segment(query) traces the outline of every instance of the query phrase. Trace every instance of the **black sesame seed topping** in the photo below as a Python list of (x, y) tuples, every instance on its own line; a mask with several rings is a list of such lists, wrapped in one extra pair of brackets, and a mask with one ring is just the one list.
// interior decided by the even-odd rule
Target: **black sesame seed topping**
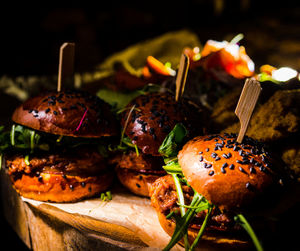
[(240, 166), (238, 167), (239, 171), (240, 171), (246, 174), (247, 174), (245, 170), (241, 167)]
[(53, 111), (54, 116), (55, 115), (58, 115), (57, 111)]
[(207, 168), (211, 168), (212, 166), (212, 164), (209, 164), (205, 167)]
[(216, 156), (218, 155), (214, 152), (210, 155), (214, 158), (218, 157)]
[(223, 153), (225, 154), (222, 154), (222, 158), (223, 156), (226, 160), (227, 159), (229, 158), (227, 154)]
[(241, 164), (244, 163), (240, 160), (236, 160), (237, 163)]
[(209, 148), (206, 148), (205, 151), (208, 152), (209, 152)]
[(136, 183), (136, 185), (139, 189), (141, 187), (140, 184)]
[(73, 191), (74, 190), (74, 186), (71, 184), (70, 183), (69, 188)]
[(144, 177), (140, 175), (139, 178), (139, 180), (142, 180), (143, 178)]
[(228, 166), (229, 165), (225, 162), (222, 166), (222, 168), (224, 168)]
[(65, 174), (62, 174), (62, 178), (64, 179), (68, 179), (67, 178)]
[(202, 154), (204, 152), (200, 151), (199, 154)]
[(206, 168), (207, 168), (207, 163), (203, 163), (203, 167)]
[(226, 171), (224, 167), (221, 167), (221, 171), (222, 173), (226, 173)]
[(33, 111), (31, 108), (28, 112), (28, 113), (32, 113)]
[(218, 155), (215, 159), (215, 161), (217, 161), (221, 159)]
[(234, 164), (231, 164), (229, 167), (229, 169), (233, 170), (234, 168)]
[(214, 171), (210, 171), (209, 173), (209, 177), (210, 176), (214, 175)]
[(50, 108), (48, 108), (45, 110), (45, 114), (46, 113), (50, 112)]
[(86, 185), (86, 183), (85, 182), (81, 182), (81, 186), (84, 188)]
[(43, 177), (41, 176), (39, 176), (38, 179), (39, 182), (42, 182), (43, 181)]
[(255, 168), (254, 167), (250, 167), (250, 172), (251, 174), (255, 174), (256, 172)]
[(246, 184), (246, 188), (250, 190), (254, 189), (253, 188), (253, 185), (252, 187), (251, 183), (247, 182)]
[(38, 114), (36, 114), (32, 116), (36, 117), (40, 117), (39, 116)]
[(202, 162), (203, 160), (203, 156), (200, 156), (200, 157), (199, 161)]

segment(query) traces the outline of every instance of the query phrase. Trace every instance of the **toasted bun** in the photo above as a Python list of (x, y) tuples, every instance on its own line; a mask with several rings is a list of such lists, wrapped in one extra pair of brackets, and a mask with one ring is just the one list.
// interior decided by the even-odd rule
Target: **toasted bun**
[(147, 155), (140, 153), (138, 157), (135, 152), (131, 151), (130, 152), (121, 154), (115, 157), (112, 163), (116, 165), (116, 170), (117, 176), (120, 182), (129, 190), (135, 194), (143, 196), (149, 197), (149, 186), (157, 179), (167, 173), (161, 168), (164, 163), (162, 157), (156, 157)]
[[(253, 248), (251, 243), (241, 238), (234, 237), (229, 235), (227, 237), (225, 233), (219, 234), (215, 232), (213, 233), (206, 233), (202, 237), (199, 246), (200, 250), (247, 250)], [(164, 214), (158, 211), (157, 212), (158, 218), (161, 225), (165, 232), (171, 236), (172, 236), (176, 226), (175, 222), (166, 218)], [(190, 243), (193, 243), (198, 233), (199, 229), (188, 228), (188, 238)], [(184, 245), (183, 239), (179, 243), (182, 245)]]
[(122, 168), (116, 168), (116, 173), (119, 180), (123, 186), (133, 193), (140, 196), (150, 197), (149, 192), (149, 188), (153, 182), (162, 176), (159, 174), (153, 174), (149, 173), (147, 174), (138, 172), (130, 169)]
[[(148, 94), (139, 96), (127, 105), (127, 109), (122, 118), (122, 125), (124, 128), (127, 120), (128, 122), (125, 132), (127, 136), (131, 139), (133, 143), (137, 145), (139, 149), (141, 149), (143, 153), (159, 156), (158, 148), (162, 143), (165, 138), (177, 123), (181, 122), (187, 127), (188, 131), (192, 134), (193, 129), (198, 128), (198, 134), (201, 133), (201, 125), (203, 124), (199, 110), (184, 100), (176, 102), (174, 96), (169, 93), (150, 93)], [(136, 109), (129, 115), (130, 108), (135, 105)]]
[(184, 175), (189, 183), (197, 192), (205, 197), (208, 201), (222, 209), (233, 210), (242, 208), (250, 204), (270, 187), (271, 184), (274, 184), (274, 172), (270, 168), (271, 164), (267, 152), (253, 140), (251, 138), (245, 137), (242, 144), (235, 143), (236, 135), (221, 135), (203, 136), (197, 137), (189, 141), (178, 154), (178, 159)]
[(52, 134), (77, 137), (99, 137), (116, 135), (118, 131), (116, 119), (115, 119), (110, 111), (110, 106), (96, 96), (86, 93), (78, 91), (55, 92), (55, 91), (34, 97), (28, 100), (16, 109), (12, 116), (12, 120), (16, 123), (26, 126), (30, 128)]
[(88, 177), (72, 176), (67, 175), (63, 176), (59, 174), (47, 173), (39, 173), (41, 174), (37, 177), (33, 175), (24, 174), (18, 179), (11, 179), (14, 187), (19, 194), (24, 197), (32, 199), (41, 201), (58, 202), (73, 202), (81, 200), (85, 198), (91, 197), (104, 191), (109, 188), (112, 182), (113, 178), (112, 173), (107, 173), (97, 176)]
[(80, 148), (76, 150), (52, 154), (48, 153), (31, 155), (29, 163), (25, 164), (25, 159), (23, 155), (11, 156), (6, 155), (6, 165), (10, 177), (15, 188), (19, 194), (27, 198), (43, 201), (60, 202), (72, 202), (93, 196), (107, 189), (112, 183), (114, 175), (107, 165), (106, 159), (97, 152), (89, 148)]

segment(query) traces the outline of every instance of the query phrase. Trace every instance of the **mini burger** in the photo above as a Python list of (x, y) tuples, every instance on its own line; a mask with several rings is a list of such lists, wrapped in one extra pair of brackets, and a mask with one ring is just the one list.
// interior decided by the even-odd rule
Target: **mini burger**
[(275, 188), (279, 187), (278, 176), (269, 154), (261, 144), (245, 135), (242, 145), (236, 141), (236, 134), (224, 134), (222, 135), (200, 136), (187, 142), (179, 152), (178, 159), (169, 163), (165, 167), (169, 174), (158, 179), (152, 184), (150, 191), (152, 205), (156, 209), (159, 220), (163, 228), (172, 238), (165, 250), (169, 250), (178, 242), (184, 245), (187, 250), (192, 250), (198, 247), (211, 250), (233, 250), (253, 249), (250, 239), (246, 232), (250, 235), (256, 248), (262, 251), (262, 247), (252, 228), (244, 216), (257, 211), (258, 207), (269, 202), (275, 196), (270, 196), (271, 191), (277, 195)]
[(138, 195), (145, 196), (149, 196), (148, 185), (153, 183), (157, 178), (167, 174), (162, 168), (164, 161), (158, 150), (165, 138), (171, 131), (176, 124), (180, 122), (190, 129), (191, 134), (188, 137), (193, 133), (194, 129), (204, 124), (203, 113), (199, 108), (193, 105), (184, 99), (176, 102), (174, 96), (168, 92), (165, 93), (154, 92), (143, 95), (140, 95), (129, 103), (122, 115), (121, 123), (123, 130), (121, 144), (131, 146), (121, 153), (114, 161), (116, 164), (116, 173), (121, 183), (132, 192)]
[(20, 195), (34, 200), (56, 202), (72, 202), (96, 195), (109, 188), (113, 179), (113, 171), (107, 164), (105, 147), (108, 140), (118, 133), (117, 121), (110, 111), (110, 106), (96, 96), (80, 91), (62, 91), (60, 92), (50, 92), (31, 98), (16, 109), (12, 116), (13, 124), (9, 139), (9, 146), (5, 151), (6, 166), (13, 185), (16, 190)]

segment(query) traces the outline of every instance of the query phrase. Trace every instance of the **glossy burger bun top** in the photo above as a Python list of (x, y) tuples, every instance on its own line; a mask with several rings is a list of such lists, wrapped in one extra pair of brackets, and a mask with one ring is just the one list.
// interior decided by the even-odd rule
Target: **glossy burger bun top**
[(268, 153), (251, 138), (244, 137), (243, 144), (236, 143), (236, 135), (230, 135), (226, 134), (223, 135), (200, 136), (189, 141), (178, 154), (178, 160), (187, 181), (198, 193), (202, 195), (211, 203), (217, 206), (222, 210), (235, 210), (244, 209), (262, 194), (268, 190), (275, 180), (275, 173), (271, 168), (271, 160), (268, 156)]
[[(139, 96), (130, 102), (127, 106), (126, 112), (123, 114), (121, 123), (123, 128), (126, 126), (125, 133), (140, 150), (145, 154), (150, 154), (154, 156), (160, 156), (158, 150), (163, 141), (178, 122), (184, 124), (191, 135), (196, 131), (198, 135), (203, 133), (203, 113), (198, 106), (196, 107), (184, 99), (178, 102), (175, 101), (175, 97), (168, 92), (163, 93), (154, 92)], [(130, 115), (130, 110), (134, 105), (135, 108)], [(126, 125), (127, 118), (129, 123)]]
[(117, 122), (110, 110), (110, 106), (96, 96), (80, 91), (64, 91), (58, 92), (54, 91), (38, 95), (28, 100), (17, 108), (12, 115), (12, 119), (15, 123), (23, 125), (30, 128), (48, 133), (59, 135), (77, 137), (83, 137), (96, 138), (106, 136), (112, 136), (118, 134)]

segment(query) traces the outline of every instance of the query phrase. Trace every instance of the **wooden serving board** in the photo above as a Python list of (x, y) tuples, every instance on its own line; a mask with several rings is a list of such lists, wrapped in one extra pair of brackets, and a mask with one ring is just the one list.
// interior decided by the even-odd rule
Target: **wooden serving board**
[[(146, 198), (141, 198), (130, 194), (119, 188), (112, 189), (113, 199), (109, 202), (104, 202), (97, 198), (82, 201), (75, 203), (47, 203), (26, 199), (18, 195), (12, 186), (4, 167), (1, 170), (1, 194), (4, 214), (6, 219), (28, 248), (41, 251), (51, 250), (160, 250), (167, 244), (170, 238), (161, 228), (154, 210), (150, 204), (150, 200)], [(182, 250), (182, 247), (178, 246), (173, 250)]]

